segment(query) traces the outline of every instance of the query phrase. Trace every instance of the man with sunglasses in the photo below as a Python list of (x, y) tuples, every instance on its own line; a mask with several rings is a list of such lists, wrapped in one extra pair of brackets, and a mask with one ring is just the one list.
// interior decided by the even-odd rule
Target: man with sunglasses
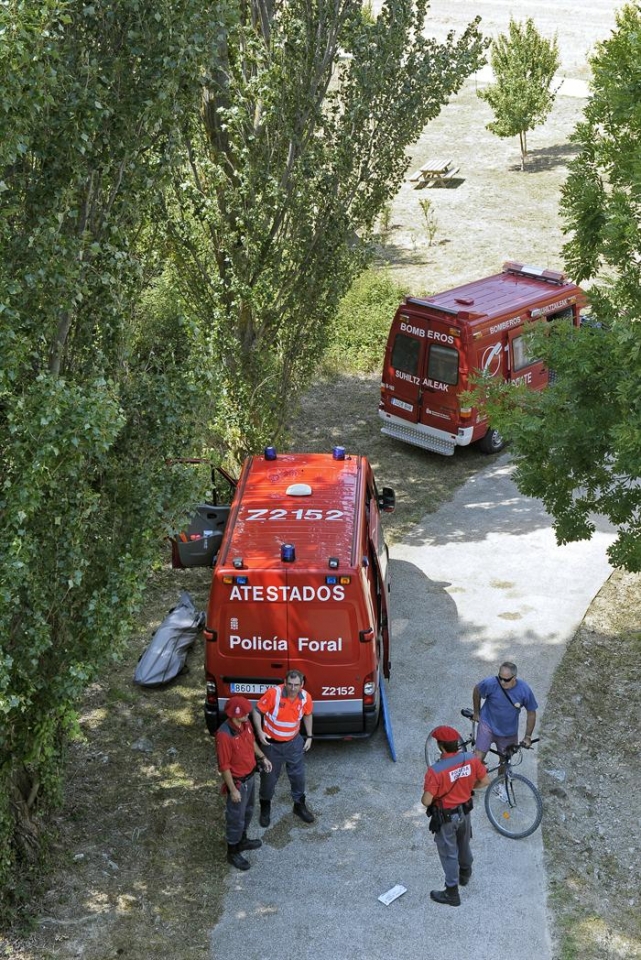
[(497, 676), (487, 677), (475, 686), (473, 692), (473, 719), (478, 722), (475, 749), (476, 756), (483, 761), (492, 743), (496, 745), (497, 750), (502, 753), (508, 746), (519, 742), (518, 732), (520, 712), (524, 708), (526, 712), (526, 726), (523, 742), (526, 747), (530, 747), (536, 720), (537, 701), (529, 685), (517, 677), (517, 668), (514, 663), (506, 661), (501, 664)]

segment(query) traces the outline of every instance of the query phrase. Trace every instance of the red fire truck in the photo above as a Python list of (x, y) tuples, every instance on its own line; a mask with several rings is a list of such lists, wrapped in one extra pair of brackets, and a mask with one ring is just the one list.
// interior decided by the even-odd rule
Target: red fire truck
[(462, 401), (460, 396), (472, 386), (470, 378), (480, 373), (539, 390), (548, 385), (548, 372), (541, 360), (531, 356), (525, 332), (533, 323), (564, 319), (576, 326), (580, 326), (580, 312), (587, 302), (584, 292), (561, 273), (508, 261), (500, 273), (427, 298), (407, 297), (398, 309), (390, 329), (383, 368), (379, 414), (383, 421), (382, 432), (389, 436), (444, 455), (452, 455), (457, 447), (477, 442), (485, 453), (497, 453), (504, 445), (503, 437), (488, 422), (483, 410)]
[(214, 567), (205, 631), (206, 723), (212, 733), (223, 719), (227, 698), (238, 693), (255, 702), (268, 687), (282, 682), (288, 669), (299, 668), (314, 702), (314, 735), (329, 737), (359, 737), (371, 735), (378, 723), (380, 708), (380, 678), (390, 673), (390, 587), (388, 554), (379, 513), (394, 510), (394, 491), (384, 487), (379, 495), (370, 464), (364, 456), (350, 456), (339, 446), (330, 454), (278, 454), (269, 446), (263, 455), (249, 457), (243, 465)]

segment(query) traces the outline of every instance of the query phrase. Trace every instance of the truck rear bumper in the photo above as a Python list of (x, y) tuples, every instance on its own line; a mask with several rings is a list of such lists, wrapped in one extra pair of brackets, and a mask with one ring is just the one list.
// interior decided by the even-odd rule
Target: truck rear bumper
[(447, 456), (453, 455), (456, 447), (469, 445), (472, 441), (473, 427), (459, 428), (457, 433), (438, 429), (419, 423), (412, 423), (380, 410), (379, 415), (383, 422), (382, 433), (395, 439)]
[[(377, 728), (379, 717), (380, 703), (370, 706), (364, 706), (362, 700), (344, 700), (328, 702), (315, 701), (313, 713), (313, 729), (314, 739), (331, 739), (362, 738), (371, 736)], [(213, 735), (225, 717), (224, 711), (227, 698), (218, 698), (218, 710), (206, 701), (204, 709), (208, 732)], [(249, 699), (253, 707), (257, 701)]]

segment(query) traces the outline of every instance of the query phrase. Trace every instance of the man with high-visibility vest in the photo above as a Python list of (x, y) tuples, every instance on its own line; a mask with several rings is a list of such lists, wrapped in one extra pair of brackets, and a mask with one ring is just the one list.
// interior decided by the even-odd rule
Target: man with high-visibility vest
[[(264, 827), (269, 826), (271, 818), (271, 801), (284, 763), (290, 783), (294, 814), (307, 823), (314, 823), (315, 817), (306, 805), (304, 755), (312, 746), (312, 716), (313, 704), (311, 696), (303, 689), (304, 677), (299, 670), (290, 670), (286, 675), (284, 684), (269, 688), (258, 701), (252, 713), (257, 738), (266, 756), (271, 762), (271, 770), (261, 772), (259, 824)], [(301, 721), (305, 731), (305, 738), (300, 733)]]

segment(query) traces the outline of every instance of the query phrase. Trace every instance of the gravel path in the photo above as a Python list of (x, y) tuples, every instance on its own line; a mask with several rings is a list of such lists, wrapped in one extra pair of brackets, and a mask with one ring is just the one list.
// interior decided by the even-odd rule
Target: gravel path
[[(502, 658), (514, 659), (535, 690), (542, 711), (554, 669), (592, 599), (610, 572), (605, 553), (612, 535), (602, 529), (587, 543), (556, 547), (548, 518), (538, 502), (521, 498), (513, 484), (507, 456), (494, 461), (392, 551), (394, 583), (392, 680), (388, 690), (399, 762), (392, 764), (382, 732), (368, 742), (315, 744), (308, 760), (308, 797), (319, 818), (308, 828), (293, 819), (285, 779), (279, 783), (272, 826), (263, 833), (264, 848), (250, 855), (254, 867), (246, 875), (230, 870), (223, 914), (212, 934), (211, 960), (269, 960), (281, 946), (303, 960), (342, 960), (354, 952), (373, 960), (458, 960), (462, 957), (487, 960), (511, 955), (516, 928), (519, 933), (519, 955), (526, 960), (549, 960), (551, 954), (540, 831), (523, 842), (504, 839), (490, 827), (481, 805), (474, 813), (476, 861), (473, 880), (463, 892), (463, 907), (455, 910), (430, 903), (428, 889), (442, 886), (442, 873), (420, 801), (424, 771), (423, 748), (426, 732), (439, 722), (463, 727), (458, 709), (470, 703), (473, 683), (494, 671)], [(408, 892), (388, 907), (376, 897), (399, 882)], [(509, 904), (511, 922), (500, 924), (496, 904)], [(535, 757), (524, 763), (523, 772), (536, 778)]]

